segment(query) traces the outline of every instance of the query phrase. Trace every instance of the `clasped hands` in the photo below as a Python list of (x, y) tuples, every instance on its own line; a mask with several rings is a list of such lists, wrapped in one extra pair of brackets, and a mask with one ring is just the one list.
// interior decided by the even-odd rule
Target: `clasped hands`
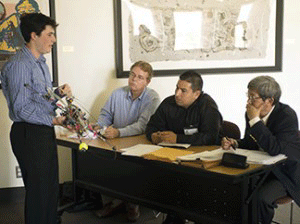
[(104, 132), (103, 136), (110, 139), (113, 138), (119, 137), (120, 135), (120, 133), (118, 129), (113, 127), (114, 126), (111, 126), (107, 127), (104, 131)]
[(99, 125), (96, 124), (91, 126), (94, 128), (92, 129), (98, 132), (106, 138), (110, 138), (108, 139), (119, 137), (120, 135), (120, 133), (118, 129), (113, 127), (112, 125), (108, 127), (105, 127), (100, 130), (101, 128)]
[(170, 131), (157, 131), (159, 132), (152, 133), (151, 137), (152, 143), (157, 144), (162, 143), (160, 142), (175, 143), (177, 142), (177, 136), (174, 132)]

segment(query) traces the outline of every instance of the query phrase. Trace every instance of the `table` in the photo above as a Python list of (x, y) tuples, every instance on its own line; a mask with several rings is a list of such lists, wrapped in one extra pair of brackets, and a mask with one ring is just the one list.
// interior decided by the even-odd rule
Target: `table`
[[(123, 156), (119, 151), (120, 149), (132, 146), (138, 144), (151, 144), (144, 135), (113, 139), (106, 142), (99, 139), (87, 141), (89, 148), (86, 152), (78, 150), (79, 140), (70, 139), (65, 137), (57, 137), (58, 145), (65, 146), (72, 149), (73, 184), (75, 189), (80, 188), (97, 191), (110, 196), (146, 206), (165, 213), (175, 213), (186, 219), (206, 223), (257, 223), (257, 190), (272, 169), (272, 166), (250, 165), (246, 170), (218, 166), (207, 170), (197, 167), (197, 164), (178, 164), (152, 160), (147, 160), (141, 157)], [(187, 149), (198, 152), (213, 149), (220, 146), (201, 146), (197, 147), (191, 147)], [(74, 199), (76, 204), (79, 200), (79, 196), (75, 194)], [(113, 145), (116, 150), (112, 150)]]

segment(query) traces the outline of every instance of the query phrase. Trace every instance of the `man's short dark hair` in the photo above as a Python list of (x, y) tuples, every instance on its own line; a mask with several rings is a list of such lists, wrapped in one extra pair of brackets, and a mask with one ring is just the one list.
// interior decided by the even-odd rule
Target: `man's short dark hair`
[(256, 91), (263, 100), (265, 100), (268, 98), (273, 98), (274, 100), (273, 104), (279, 102), (281, 95), (281, 90), (280, 86), (276, 81), (275, 79), (269, 76), (258, 76), (250, 81), (248, 85), (248, 89)]
[(47, 25), (49, 25), (53, 27), (54, 30), (58, 25), (53, 19), (41, 13), (31, 13), (27, 14), (25, 13), (20, 17), (21, 22), (20, 26), (21, 32), (26, 43), (30, 42), (31, 37), (31, 33), (33, 32), (37, 34), (39, 36), (44, 29), (45, 29)]
[(187, 82), (191, 83), (191, 87), (193, 91), (194, 92), (198, 90), (202, 91), (203, 85), (203, 81), (201, 75), (196, 72), (197, 71), (191, 70), (189, 70), (185, 72), (178, 78), (181, 80), (187, 81)]

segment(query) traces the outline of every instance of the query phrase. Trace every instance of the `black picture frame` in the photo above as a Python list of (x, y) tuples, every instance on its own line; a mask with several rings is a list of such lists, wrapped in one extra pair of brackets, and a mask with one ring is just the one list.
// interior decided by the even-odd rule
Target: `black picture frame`
[[(55, 43), (52, 48), (51, 55), (51, 64), (48, 64), (50, 69), (50, 73), (52, 74), (52, 83), (54, 87), (57, 87), (58, 85), (58, 67), (57, 50), (57, 44)], [(45, 13), (45, 14), (50, 16), (51, 18), (55, 20), (56, 16), (55, 15), (55, 1), (51, 0), (45, 1), (45, 3), (48, 3), (49, 12), (43, 12), (43, 11), (40, 13)], [(1, 81), (0, 84), (0, 89), (2, 88), (1, 85)], [(0, 66), (0, 71), (1, 69), (1, 67), (3, 66)], [(1, 65), (3, 64), (0, 64)]]
[[(58, 85), (58, 67), (57, 50), (57, 42), (53, 45), (52, 50), (52, 81), (52, 85), (55, 87), (59, 86)], [(56, 20), (55, 7), (55, 1), (49, 0), (50, 16), (52, 19)]]
[[(273, 64), (269, 65), (269, 64), (258, 65), (254, 64), (249, 66), (234, 67), (214, 67), (204, 68), (200, 66), (191, 68), (192, 67), (178, 68), (174, 69), (170, 68), (165, 69), (154, 65), (156, 64), (150, 61), (154, 69), (155, 76), (169, 76), (178, 75), (189, 69), (193, 69), (202, 74), (213, 74), (244, 73), (267, 72), (282, 72), (282, 64), (283, 30), (283, 12), (284, 0), (273, 0), (276, 5), (275, 13), (275, 28), (273, 40), (275, 39), (274, 48), (271, 52), (275, 52), (271, 59)], [(125, 0), (114, 0), (114, 12), (115, 34), (115, 46), (116, 74), (117, 78), (124, 78), (128, 77), (129, 73), (130, 66), (127, 59), (126, 64), (124, 58), (127, 58), (129, 56), (124, 54), (124, 30), (123, 11), (122, 5), (123, 1), (130, 2)], [(130, 64), (135, 63), (132, 60)], [(127, 40), (130, 38), (125, 38)]]

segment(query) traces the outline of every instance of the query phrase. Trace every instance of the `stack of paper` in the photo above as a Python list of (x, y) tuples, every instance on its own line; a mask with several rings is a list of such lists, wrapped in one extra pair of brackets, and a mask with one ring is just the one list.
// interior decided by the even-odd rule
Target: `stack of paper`
[(122, 155), (142, 157), (146, 159), (163, 161), (170, 162), (175, 162), (177, 157), (185, 155), (194, 153), (194, 151), (180, 150), (180, 149), (164, 147), (156, 145), (146, 144), (137, 144), (137, 145), (127, 148), (121, 149), (122, 153)]
[(162, 142), (157, 145), (159, 145), (165, 147), (180, 148), (187, 148), (191, 146), (191, 144), (187, 144), (173, 143)]
[[(123, 155), (134, 156), (142, 156), (145, 154), (147, 154), (163, 148), (164, 146), (168, 146), (173, 148), (187, 148), (191, 145), (189, 144), (181, 144), (163, 143), (158, 144), (160, 145), (144, 144), (138, 144), (128, 148), (121, 149)], [(188, 152), (188, 154), (194, 153), (191, 151), (186, 151), (184, 152)], [(171, 149), (167, 147), (169, 150), (169, 152), (173, 151)], [(187, 153), (183, 154), (179, 154), (182, 155), (186, 155)], [(175, 150), (177, 149), (173, 149)]]
[(194, 161), (198, 160), (205, 161), (214, 161), (221, 160), (224, 152), (226, 151), (221, 148), (218, 149), (209, 151), (199, 152), (201, 153), (195, 153), (190, 155), (182, 156), (177, 157), (177, 161)]
[(177, 161), (194, 161), (198, 160), (205, 161), (216, 161), (221, 160), (224, 152), (228, 152), (235, 153), (241, 155), (243, 155), (247, 157), (247, 163), (258, 164), (270, 165), (287, 158), (285, 154), (280, 154), (275, 156), (271, 156), (266, 152), (254, 150), (237, 149), (235, 150), (224, 150), (221, 148), (215, 150), (200, 152), (202, 153), (197, 153), (189, 155), (181, 156), (177, 157)]
[(248, 163), (257, 164), (261, 164), (268, 165), (273, 164), (277, 162), (287, 158), (287, 156), (283, 154), (279, 154), (275, 156), (271, 156), (266, 152), (261, 151), (253, 150), (237, 149), (236, 152), (238, 154), (243, 155), (247, 157), (247, 161)]
[(135, 156), (144, 156), (142, 155), (147, 154), (155, 151), (163, 147), (155, 145), (147, 144), (138, 144), (131, 147), (123, 149), (121, 149), (122, 153), (122, 155)]

